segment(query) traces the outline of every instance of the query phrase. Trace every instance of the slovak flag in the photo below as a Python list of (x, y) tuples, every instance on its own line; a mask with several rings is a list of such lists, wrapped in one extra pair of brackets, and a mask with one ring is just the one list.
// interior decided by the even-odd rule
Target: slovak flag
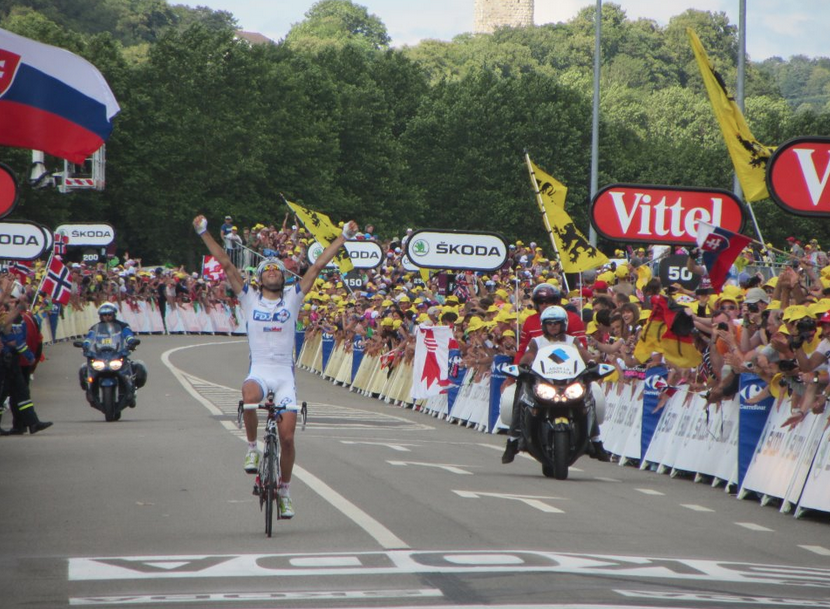
[(433, 396), (438, 395), (448, 387), (451, 383), (449, 379), (449, 350), (450, 342), (453, 337), (452, 328), (445, 326), (426, 326), (420, 325), (416, 327), (416, 344), (413, 363), (413, 373), (411, 395), (413, 399), (427, 398)]
[(112, 132), (112, 119), (121, 109), (102, 75), (93, 65), (82, 58), (63, 49), (38, 42), (0, 29), (0, 145), (45, 151), (49, 154), (80, 164), (103, 144)]
[(708, 223), (701, 221), (698, 224), (697, 243), (701, 251), (704, 265), (708, 272), (714, 292), (720, 292), (728, 276), (730, 268), (742, 251), (753, 240), (748, 237)]
[(65, 305), (69, 303), (71, 292), (71, 281), (69, 278), (70, 270), (59, 260), (52, 258), (45, 278), (43, 282), (41, 291), (50, 295), (52, 301)]
[(202, 270), (202, 276), (213, 281), (224, 281), (226, 278), (225, 272), (215, 257), (211, 255), (203, 255)]

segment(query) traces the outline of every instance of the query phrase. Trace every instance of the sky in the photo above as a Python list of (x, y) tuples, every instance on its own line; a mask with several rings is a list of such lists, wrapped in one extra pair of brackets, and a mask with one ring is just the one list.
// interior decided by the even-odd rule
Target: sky
[[(747, 0), (747, 53), (752, 61), (761, 61), (775, 55), (787, 59), (794, 55), (830, 57), (830, 36), (826, 35), (830, 21), (830, 0)], [(450, 41), (456, 35), (472, 31), (474, 0), (353, 0), (381, 19), (386, 27), (394, 46), (413, 45), (426, 38)], [(283, 39), (293, 24), (300, 22), (316, 0), (167, 0), (171, 4), (184, 4), (190, 6), (206, 6), (215, 10), (225, 10), (235, 16), (241, 29), (261, 33), (276, 41)], [(726, 13), (732, 24), (738, 24), (739, 0), (614, 0), (626, 13), (629, 19), (650, 18), (665, 26), (671, 17), (680, 14), (689, 8)], [(583, 7), (596, 5), (596, 0), (535, 0), (535, 21), (536, 25), (568, 21)]]

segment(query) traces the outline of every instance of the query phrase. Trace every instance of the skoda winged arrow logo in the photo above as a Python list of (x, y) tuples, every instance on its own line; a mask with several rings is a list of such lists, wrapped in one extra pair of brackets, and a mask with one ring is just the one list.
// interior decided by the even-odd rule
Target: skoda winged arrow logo
[(429, 246), (426, 240), (419, 239), (412, 243), (412, 251), (413, 255), (421, 257), (427, 255), (429, 252)]

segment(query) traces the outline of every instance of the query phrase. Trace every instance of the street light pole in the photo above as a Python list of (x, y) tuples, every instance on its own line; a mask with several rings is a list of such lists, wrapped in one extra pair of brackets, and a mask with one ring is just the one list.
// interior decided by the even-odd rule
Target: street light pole
[[(599, 130), (600, 54), (601, 25), (602, 7), (602, 0), (597, 0), (595, 18), (595, 47), (594, 66), (593, 101), (592, 136), (591, 153), (591, 178), (590, 192), (592, 200), (598, 189), (598, 152)], [(591, 245), (595, 247), (597, 243), (597, 235), (592, 223), (589, 228), (589, 240)]]

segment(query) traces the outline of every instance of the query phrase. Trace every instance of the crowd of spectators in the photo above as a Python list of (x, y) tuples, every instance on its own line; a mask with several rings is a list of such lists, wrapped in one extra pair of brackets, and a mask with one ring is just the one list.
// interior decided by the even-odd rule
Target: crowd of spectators
[[(606, 266), (583, 273), (578, 279), (563, 276), (549, 245), (515, 241), (503, 267), (491, 273), (445, 272), (423, 275), (403, 269), (403, 249), (411, 228), (400, 238), (379, 240), (370, 224), (356, 238), (379, 242), (384, 260), (377, 268), (355, 270), (343, 277), (335, 270), (318, 279), (302, 310), (297, 324), (307, 339), (320, 332), (331, 334), (347, 350), (359, 345), (367, 353), (381, 356), (383, 364), (390, 369), (414, 358), (415, 324), (452, 325), (461, 355), (460, 365), (472, 371), (479, 380), (489, 374), (495, 355), (514, 356), (524, 322), (536, 312), (531, 293), (536, 285), (546, 282), (560, 292), (562, 305), (584, 321), (584, 335), (578, 336), (597, 359), (616, 366), (620, 383), (642, 378), (647, 367), (664, 364), (669, 370), (668, 385), (689, 393), (705, 393), (714, 405), (736, 394), (738, 374), (751, 371), (766, 380), (773, 396), (793, 395), (793, 426), (809, 411), (823, 409), (829, 383), (826, 359), (830, 356), (830, 264), (816, 241), (804, 245), (791, 237), (786, 254), (774, 256), (771, 249), (752, 245), (735, 261), (724, 289), (714, 294), (695, 250), (655, 246), (615, 250)], [(130, 306), (143, 299), (162, 309), (186, 303), (207, 307), (219, 303), (231, 308), (237, 303), (223, 280), (181, 268), (147, 267), (127, 254), (122, 264), (88, 266), (78, 263), (69, 264), (73, 288), (69, 308), (108, 301)], [(289, 270), (301, 276), (308, 266), (308, 250), (315, 239), (288, 214), (280, 225), (257, 224), (239, 232), (229, 215), (221, 228), (227, 248), (244, 252), (236, 260), (250, 278), (259, 257), (279, 256)], [(687, 255), (689, 272), (702, 276), (691, 290), (680, 283), (665, 285), (659, 278), (658, 263), (666, 254)], [(28, 282), (29, 301), (38, 282), (36, 276)]]

